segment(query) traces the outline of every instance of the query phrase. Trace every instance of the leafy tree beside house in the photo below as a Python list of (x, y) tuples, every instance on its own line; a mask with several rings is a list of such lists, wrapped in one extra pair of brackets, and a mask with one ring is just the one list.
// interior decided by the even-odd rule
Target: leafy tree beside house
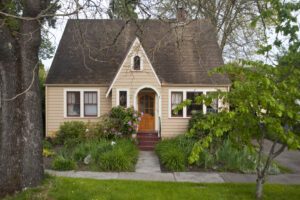
[[(275, 65), (271, 65), (260, 62), (246, 61), (242, 61), (224, 66), (215, 70), (214, 73), (220, 73), (227, 74), (234, 78), (230, 92), (226, 93), (220, 92), (197, 97), (196, 100), (200, 105), (203, 101), (209, 105), (214, 98), (222, 99), (225, 104), (230, 105), (231, 110), (225, 109), (217, 114), (211, 114), (207, 116), (206, 120), (200, 120), (189, 130), (188, 134), (194, 135), (198, 129), (204, 130), (208, 135), (196, 143), (189, 158), (189, 163), (194, 163), (199, 159), (199, 155), (204, 149), (209, 147), (210, 143), (217, 138), (221, 137), (225, 134), (228, 134), (230, 138), (238, 144), (248, 146), (257, 152), (258, 160), (256, 168), (257, 172), (257, 178), (256, 197), (260, 200), (263, 196), (263, 185), (266, 181), (267, 171), (272, 161), (287, 148), (290, 149), (296, 149), (300, 147), (300, 134), (298, 129), (300, 121), (300, 107), (299, 103), (300, 95), (300, 70), (299, 66), (300, 54), (300, 42), (297, 35), (299, 30), (296, 19), (291, 12), (299, 11), (300, 7), (300, 3), (283, 3), (280, 1), (266, 1), (264, 2), (272, 4), (272, 10), (262, 10), (258, 19), (264, 20), (272, 20), (276, 25), (276, 32), (288, 38), (289, 42), (288, 48)], [(278, 37), (272, 45), (264, 44), (259, 52), (267, 58), (272, 46), (283, 47)], [(265, 154), (265, 139), (271, 135), (274, 140), (270, 150)], [(188, 101), (179, 106), (190, 105)]]

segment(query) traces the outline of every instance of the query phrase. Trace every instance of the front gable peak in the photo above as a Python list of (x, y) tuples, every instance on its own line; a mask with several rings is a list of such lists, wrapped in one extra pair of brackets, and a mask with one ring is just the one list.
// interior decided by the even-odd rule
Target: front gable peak
[(122, 63), (109, 88), (107, 91), (106, 96), (107, 97), (118, 79), (120, 79), (122, 71), (124, 71), (127, 67), (126, 71), (130, 71), (132, 73), (141, 73), (147, 70), (152, 72), (154, 78), (157, 83), (157, 84), (161, 85), (161, 83), (149, 59), (138, 37), (136, 37), (128, 51)]

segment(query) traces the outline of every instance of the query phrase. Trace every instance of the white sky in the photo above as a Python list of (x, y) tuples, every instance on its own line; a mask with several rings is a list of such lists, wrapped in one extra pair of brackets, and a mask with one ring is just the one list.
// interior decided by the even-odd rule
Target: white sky
[[(56, 29), (51, 28), (49, 31), (49, 36), (52, 43), (55, 47), (57, 49), (59, 43), (61, 39), (63, 32), (64, 31), (67, 20), (66, 18), (64, 19), (59, 19), (56, 23)], [(52, 63), (53, 58), (55, 53), (51, 59), (47, 59), (42, 61), (45, 66), (45, 68), (47, 71), (50, 67)], [(56, 50), (55, 51), (56, 54)]]

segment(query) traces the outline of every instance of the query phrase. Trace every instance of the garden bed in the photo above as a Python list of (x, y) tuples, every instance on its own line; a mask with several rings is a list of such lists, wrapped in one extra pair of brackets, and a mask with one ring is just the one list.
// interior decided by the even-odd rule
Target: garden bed
[(44, 141), (43, 156), (44, 154), (44, 164), (46, 169), (63, 170), (77, 170), (100, 171), (134, 171), (138, 156), (138, 151), (136, 143), (131, 136), (136, 133), (138, 124), (140, 120), (140, 114), (132, 108), (125, 108), (118, 106), (120, 107), (113, 107), (109, 113), (101, 117), (98, 122), (90, 123), (92, 122), (85, 123), (81, 121), (74, 121), (64, 122), (60, 127), (56, 134), (55, 138)]
[[(240, 148), (237, 147), (228, 139), (221, 140), (212, 145), (210, 149), (206, 149), (199, 155), (199, 159), (196, 163), (190, 164), (188, 159), (191, 153), (192, 149), (196, 141), (198, 140), (184, 136), (180, 136), (172, 139), (167, 139), (159, 142), (156, 147), (156, 152), (160, 160), (161, 168), (163, 172), (185, 171), (194, 172), (225, 172), (248, 173), (246, 174), (256, 173), (256, 163), (257, 158), (255, 153), (251, 151), (246, 147)], [(280, 166), (277, 162), (273, 162), (269, 170), (268, 174), (274, 174), (287, 173), (291, 171), (285, 167)]]
[(46, 169), (51, 169), (64, 171), (65, 170), (97, 171), (134, 171), (138, 156), (138, 150), (134, 140), (124, 138), (124, 139), (111, 140), (103, 139), (92, 140), (88, 140), (75, 144), (72, 146), (55, 146), (48, 150), (52, 152), (52, 156), (44, 156), (44, 164)]

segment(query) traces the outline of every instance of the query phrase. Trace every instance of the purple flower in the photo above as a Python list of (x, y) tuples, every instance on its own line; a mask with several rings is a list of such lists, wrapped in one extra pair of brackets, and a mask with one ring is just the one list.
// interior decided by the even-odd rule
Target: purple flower
[(141, 113), (142, 117), (144, 114), (142, 111)]
[(131, 120), (130, 122), (129, 120), (128, 125), (130, 125), (131, 127), (132, 123)]
[(138, 121), (141, 121), (141, 117), (140, 118), (139, 116)]

